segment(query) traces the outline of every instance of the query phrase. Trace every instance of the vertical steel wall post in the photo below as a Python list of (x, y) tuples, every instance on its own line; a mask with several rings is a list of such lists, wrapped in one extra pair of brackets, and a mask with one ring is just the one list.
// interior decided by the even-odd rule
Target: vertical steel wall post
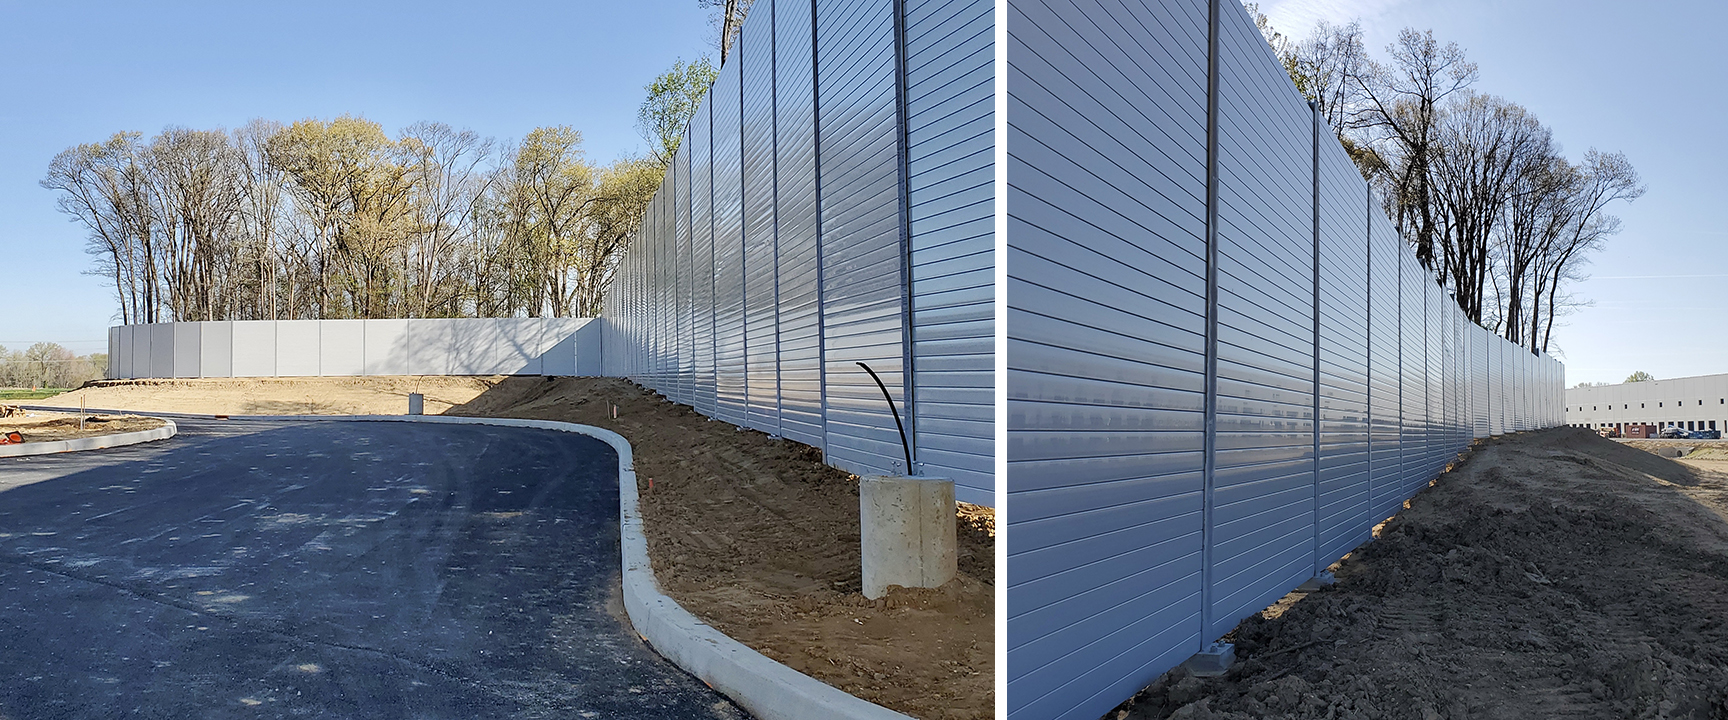
[(738, 175), (736, 179), (738, 188), (739, 231), (737, 238), (739, 242), (739, 284), (738, 288), (739, 336), (742, 347), (739, 360), (742, 386), (741, 408), (738, 426), (743, 427), (749, 426), (751, 413), (750, 350), (749, 279), (751, 270), (748, 251), (750, 233), (748, 205), (750, 194), (747, 187), (745, 166), (747, 162), (745, 122), (745, 92), (743, 67), (750, 60), (744, 53), (744, 29), (740, 26), (738, 39), (734, 41), (738, 79)]
[(1219, 186), (1219, 96), (1220, 0), (1209, 0), (1207, 109), (1206, 120), (1206, 254), (1205, 379), (1203, 457), (1202, 571), (1202, 625), (1198, 649), (1205, 649), (1211, 642), (1214, 619), (1213, 576), (1216, 446), (1218, 363), (1218, 324)]
[(771, 235), (773, 244), (774, 284), (775, 406), (776, 437), (784, 438), (784, 398), (782, 336), (780, 282), (779, 229), (780, 215), (779, 192), (779, 169), (778, 42), (777, 3), (769, 7), (770, 59), (770, 98), (772, 177), (771, 184), (771, 203), (774, 209), (774, 217)]
[[(713, 102), (704, 103), (705, 111), (709, 114), (707, 137), (708, 145), (708, 184), (709, 197), (707, 205), (709, 239), (708, 244), (710, 293), (707, 314), (710, 326), (709, 339), (709, 360), (711, 375), (715, 382), (714, 415), (719, 417), (718, 370), (719, 363), (718, 306), (718, 273), (713, 271), (718, 253), (715, 230), (716, 204), (714, 146)], [(709, 97), (713, 97), (711, 90)]]
[(917, 422), (914, 341), (916, 336), (914, 325), (912, 258), (912, 237), (910, 222), (907, 75), (905, 0), (893, 0), (893, 25), (895, 58), (897, 197), (899, 213), (898, 231), (901, 250), (901, 287), (903, 294), (902, 333), (902, 406), (905, 410), (905, 438), (910, 466), (905, 470), (908, 476), (922, 475), (917, 458)]
[(1373, 330), (1374, 304), (1372, 233), (1373, 200), (1371, 187), (1365, 187), (1365, 212), (1364, 219), (1365, 239), (1366, 295), (1364, 327), (1365, 333), (1365, 377), (1366, 384), (1365, 415), (1367, 430), (1367, 496), (1365, 524), (1372, 528), (1374, 495), (1374, 464), (1373, 460), (1374, 432), (1373, 380), (1374, 376), (1373, 356), (1374, 338)]
[(1320, 549), (1321, 445), (1321, 389), (1320, 294), (1321, 290), (1319, 161), (1320, 115), (1317, 103), (1310, 100), (1312, 140), (1312, 326), (1312, 349), (1313, 377), (1312, 417), (1313, 485), (1312, 534), (1313, 576), (1318, 577), (1325, 569)]
[(812, 91), (812, 151), (815, 196), (814, 201), (816, 285), (816, 345), (818, 376), (817, 389), (822, 441), (820, 449), (826, 463), (828, 443), (828, 414), (826, 374), (826, 329), (825, 320), (826, 308), (823, 236), (823, 198), (821, 138), (820, 67), (821, 49), (819, 43), (818, 0), (810, 0), (811, 33)]

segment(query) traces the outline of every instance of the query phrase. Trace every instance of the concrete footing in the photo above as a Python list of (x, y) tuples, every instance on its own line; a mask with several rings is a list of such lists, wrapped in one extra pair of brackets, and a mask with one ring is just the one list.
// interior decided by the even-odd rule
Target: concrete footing
[(1230, 643), (1214, 642), (1207, 647), (1189, 658), (1183, 665), (1191, 674), (1197, 677), (1215, 677), (1225, 674), (1235, 659), (1234, 645)]
[(940, 478), (886, 476), (864, 476), (860, 482), (860, 505), (863, 594), (873, 600), (886, 594), (888, 586), (935, 588), (951, 580), (957, 572), (957, 523), (953, 481)]
[(1330, 572), (1322, 572), (1306, 581), (1297, 588), (1298, 591), (1311, 593), (1336, 583), (1336, 577)]

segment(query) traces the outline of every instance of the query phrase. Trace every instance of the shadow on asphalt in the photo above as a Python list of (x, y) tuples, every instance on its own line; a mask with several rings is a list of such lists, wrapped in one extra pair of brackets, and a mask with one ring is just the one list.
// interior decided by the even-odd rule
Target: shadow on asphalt
[(0, 674), (0, 714), (19, 717), (451, 717), (737, 718), (744, 713), (648, 649), (614, 612), (619, 572), (615, 452), (598, 440), (551, 431), (403, 423), (260, 423), (258, 432), (234, 435), (235, 424), (186, 424), (185, 438), (101, 457), (67, 455), (0, 466), (0, 476), (28, 482), (0, 491)]

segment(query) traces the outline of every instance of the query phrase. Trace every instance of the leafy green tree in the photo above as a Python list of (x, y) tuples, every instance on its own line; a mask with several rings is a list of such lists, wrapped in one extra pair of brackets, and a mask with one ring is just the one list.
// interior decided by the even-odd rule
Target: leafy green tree
[(651, 146), (650, 157), (663, 168), (669, 166), (677, 151), (686, 127), (699, 107), (708, 89), (717, 76), (718, 70), (706, 56), (687, 64), (680, 60), (646, 87), (647, 96), (638, 110), (638, 130)]
[(1652, 381), (1656, 379), (1654, 376), (1644, 371), (1637, 371), (1628, 376), (1625, 382), (1628, 383)]
[(416, 180), (398, 158), (400, 148), (376, 122), (344, 115), (328, 123), (314, 118), (293, 123), (270, 138), (265, 147), (270, 161), (287, 175), (291, 192), (312, 224), (318, 317), (389, 317), (388, 299), (396, 281), (396, 258), (414, 223), (411, 200)]

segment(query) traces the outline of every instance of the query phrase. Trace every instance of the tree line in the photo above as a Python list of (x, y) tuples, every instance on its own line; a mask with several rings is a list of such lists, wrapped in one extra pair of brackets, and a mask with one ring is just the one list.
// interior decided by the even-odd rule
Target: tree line
[(104, 377), (107, 367), (107, 355), (99, 353), (80, 357), (60, 344), (43, 342), (34, 344), (23, 350), (10, 350), (0, 345), (0, 387), (17, 388), (75, 388), (88, 381)]
[(41, 185), (58, 193), (58, 207), (87, 231), (89, 251), (118, 298), (121, 322), (336, 318), (581, 315), (595, 312), (614, 256), (635, 230), (662, 171), (651, 160), (628, 158), (600, 167), (583, 157), (580, 132), (564, 126), (536, 128), (519, 142), (501, 143), (439, 123), (418, 123), (391, 137), (369, 119), (345, 116), (329, 120), (309, 119), (287, 124), (258, 119), (233, 132), (172, 127), (147, 140), (139, 132), (118, 132), (105, 141), (72, 147), (55, 156)]
[(1570, 285), (1584, 278), (1589, 257), (1622, 228), (1620, 220), (1606, 211), (1615, 203), (1636, 200), (1646, 189), (1624, 154), (1589, 148), (1579, 160), (1568, 159), (1552, 131), (1518, 103), (1474, 90), (1480, 71), (1456, 43), (1440, 43), (1431, 33), (1405, 28), (1378, 59), (1368, 52), (1359, 20), (1341, 25), (1320, 21), (1304, 40), (1283, 36), (1251, 2), (1245, 5), (1299, 90), (1313, 102), (1370, 184), (1378, 190), (1390, 218), (1419, 261), (1453, 297), (1468, 318), (1532, 352), (1550, 350), (1555, 319), (1588, 302), (1569, 293)]
[(416, 123), (392, 135), (366, 118), (306, 119), (287, 124), (259, 119), (235, 130), (171, 127), (148, 139), (138, 132), (118, 132), (102, 142), (76, 145), (56, 155), (40, 185), (57, 193), (58, 208), (85, 230), (94, 269), (113, 289), (123, 324), (174, 321), (419, 317), (595, 316), (617, 260), (635, 233), (677, 147), (677, 140), (717, 71), (708, 60), (677, 64), (650, 85), (637, 121), (650, 153), (600, 165), (584, 157), (581, 132), (565, 125), (536, 128), (519, 141), (501, 142), (437, 122)]

